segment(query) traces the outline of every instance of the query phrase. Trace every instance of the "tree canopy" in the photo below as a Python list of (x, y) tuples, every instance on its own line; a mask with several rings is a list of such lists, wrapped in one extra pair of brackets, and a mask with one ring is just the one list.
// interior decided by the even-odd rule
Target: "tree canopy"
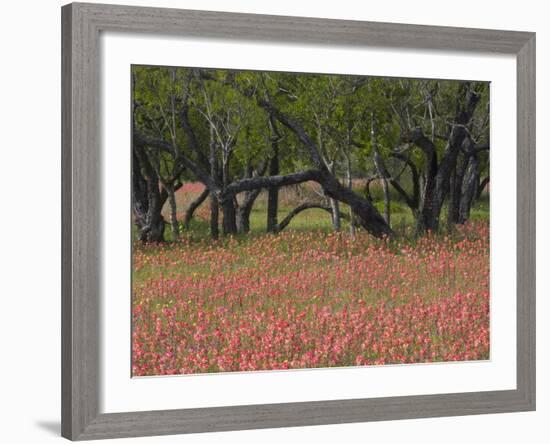
[[(281, 187), (312, 181), (318, 184), (322, 201), (301, 203), (288, 217), (313, 207), (327, 209), (337, 230), (341, 229), (341, 217), (346, 219), (352, 233), (359, 227), (378, 237), (396, 235), (390, 220), (392, 194), (404, 201), (414, 218), (416, 235), (439, 229), (445, 207), (447, 228), (469, 219), (472, 204), (489, 180), (489, 84), (485, 82), (388, 78), (362, 76), (242, 71), (214, 69), (132, 66), (133, 117), (133, 211), (139, 239), (146, 241), (164, 240), (165, 220), (160, 211), (167, 201), (171, 209), (170, 223), (175, 237), (179, 236), (175, 192), (187, 181), (200, 182), (206, 186), (197, 207), (210, 195), (211, 235), (218, 238), (218, 211), (222, 212), (222, 230), (225, 235), (248, 231), (250, 212), (259, 193), (266, 189), (268, 193), (266, 231), (277, 232), (289, 224), (288, 218), (279, 223), (277, 216), (278, 194)], [(381, 183), (384, 196), (383, 211), (379, 211), (370, 191), (371, 183)], [(358, 180), (365, 184), (361, 189), (354, 185)]]

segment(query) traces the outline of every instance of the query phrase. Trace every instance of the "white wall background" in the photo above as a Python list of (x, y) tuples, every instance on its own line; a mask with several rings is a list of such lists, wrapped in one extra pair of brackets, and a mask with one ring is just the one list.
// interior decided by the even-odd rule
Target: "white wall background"
[[(1, 441), (13, 443), (36, 443), (59, 442), (60, 382), (60, 22), (60, 0), (6, 2), (2, 8), (0, 31), (0, 151), (0, 371)], [(396, 0), (361, 2), (352, 0), (301, 2), (290, 0), (263, 2), (249, 0), (121, 1), (128, 4), (319, 17), (537, 31), (538, 122), (538, 282), (538, 347), (538, 412), (298, 428), (134, 439), (119, 442), (162, 443), (180, 442), (197, 443), (355, 442), (381, 442), (463, 443), (491, 442), (508, 443), (523, 441), (538, 443), (547, 442), (550, 416), (550, 359), (547, 352), (550, 324), (545, 322), (550, 306), (546, 295), (550, 289), (550, 274), (546, 272), (544, 252), (550, 240), (544, 224), (550, 214), (544, 191), (550, 187), (550, 175), (542, 169), (550, 159), (543, 135), (544, 123), (550, 120), (550, 111), (542, 105), (549, 96), (550, 60), (550, 31), (544, 2), (529, 0), (518, 2), (461, 0), (455, 4), (438, 0)]]

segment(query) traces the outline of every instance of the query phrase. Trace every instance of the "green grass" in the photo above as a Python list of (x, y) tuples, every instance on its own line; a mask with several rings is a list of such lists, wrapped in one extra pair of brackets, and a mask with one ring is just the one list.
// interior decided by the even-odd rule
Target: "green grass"
[[(314, 231), (321, 230), (327, 232), (333, 230), (331, 216), (327, 211), (320, 209), (308, 209), (295, 216), (285, 230), (292, 230), (298, 232)], [(390, 212), (391, 226), (394, 231), (401, 233), (414, 230), (416, 221), (411, 211), (399, 194), (392, 191), (391, 195)], [(261, 195), (256, 201), (250, 216), (250, 233), (243, 236), (254, 236), (265, 234), (266, 230), (267, 210), (267, 202), (265, 195)], [(191, 222), (189, 230), (184, 230), (182, 226), (180, 236), (193, 240), (209, 239), (210, 235), (209, 221), (195, 215)], [(490, 205), (488, 193), (484, 193), (472, 206), (470, 217), (473, 220), (489, 220)], [(280, 201), (278, 212), (278, 221), (283, 220), (290, 211), (303, 201), (288, 191)], [(384, 203), (382, 190), (380, 184), (372, 183), (371, 188), (371, 193), (374, 199), (374, 204), (378, 211), (383, 215)], [(440, 225), (444, 228), (447, 215), (447, 206), (445, 205), (441, 211)], [(173, 240), (171, 228), (167, 222), (165, 229), (165, 239), (169, 241)], [(340, 211), (345, 214), (349, 214), (349, 206), (340, 203)], [(349, 227), (349, 221), (341, 219), (342, 231), (347, 231)], [(358, 194), (363, 194), (363, 189), (357, 186), (355, 190)], [(136, 230), (133, 226), (133, 239), (136, 239)], [(220, 212), (220, 231), (222, 216)], [(208, 200), (202, 205), (207, 206)], [(179, 215), (180, 222), (183, 217)], [(306, 188), (305, 193), (309, 193)]]
[(471, 210), (470, 217), (473, 220), (489, 220), (490, 208), (490, 200), (488, 194), (484, 194), (478, 201), (476, 201)]
[[(328, 231), (332, 231), (332, 223), (330, 214), (327, 211), (319, 209), (310, 209), (302, 212), (293, 218), (291, 222), (285, 230), (291, 229), (298, 232), (309, 231), (315, 231), (319, 230)], [(250, 215), (250, 232), (244, 236), (252, 236), (266, 233), (267, 215), (267, 207), (260, 201), (253, 209)], [(192, 239), (197, 240), (210, 237), (210, 228), (209, 221), (195, 216), (191, 221), (189, 230), (185, 230), (181, 227), (181, 236), (188, 237)], [(281, 221), (294, 207), (279, 205), (278, 220)], [(165, 239), (169, 241), (173, 240), (171, 228), (168, 222), (165, 227)], [(342, 227), (347, 228), (348, 226), (346, 221), (342, 219)], [(136, 239), (136, 230), (133, 226), (133, 238)], [(222, 215), (220, 213), (220, 230), (222, 229), (221, 224)], [(344, 207), (340, 210), (344, 211)]]

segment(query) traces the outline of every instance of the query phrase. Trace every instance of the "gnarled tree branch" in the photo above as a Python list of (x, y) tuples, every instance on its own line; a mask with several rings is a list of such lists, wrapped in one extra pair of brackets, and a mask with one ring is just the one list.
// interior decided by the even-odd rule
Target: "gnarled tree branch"
[(183, 224), (185, 229), (189, 229), (190, 222), (197, 208), (205, 201), (209, 194), (208, 188), (205, 188), (199, 196), (190, 204), (185, 213), (184, 220)]
[[(294, 217), (295, 217), (302, 212), (308, 209), (321, 209), (326, 211), (332, 215), (333, 211), (331, 206), (318, 203), (305, 202), (291, 210), (287, 215), (277, 226), (276, 232), (280, 232), (288, 226)], [(344, 219), (349, 219), (348, 215), (344, 213), (340, 212), (340, 217)]]

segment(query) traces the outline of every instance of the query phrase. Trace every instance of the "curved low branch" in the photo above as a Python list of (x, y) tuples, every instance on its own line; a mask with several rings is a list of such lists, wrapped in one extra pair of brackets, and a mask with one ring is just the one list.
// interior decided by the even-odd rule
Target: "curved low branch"
[[(286, 217), (277, 225), (276, 232), (280, 232), (288, 226), (294, 217), (295, 217), (302, 212), (308, 209), (321, 209), (326, 211), (332, 215), (332, 208), (328, 205), (318, 203), (306, 202), (298, 206), (288, 213)], [(347, 214), (340, 212), (340, 217), (344, 219), (349, 219), (349, 216)]]
[(244, 199), (241, 206), (244, 208), (250, 207), (251, 208), (257, 198), (262, 190), (262, 188), (257, 188), (257, 189), (250, 191), (246, 192), (245, 195)]
[(190, 222), (197, 208), (205, 201), (209, 194), (208, 188), (205, 188), (199, 196), (190, 204), (185, 213), (184, 220), (184, 225), (185, 229), (189, 229)]
[(381, 176), (375, 175), (377, 176), (371, 176), (366, 179), (366, 182), (364, 188), (364, 193), (366, 197), (370, 202), (374, 201), (371, 191), (371, 185), (374, 181), (381, 180), (383, 180)]
[(478, 199), (479, 200), (483, 192), (486, 187), (490, 182), (490, 176), (488, 176), (484, 178), (479, 185), (478, 190), (477, 188), (476, 199)]
[(390, 182), (393, 186), (405, 200), (405, 201), (410, 208), (414, 210), (418, 208), (419, 204), (420, 197), (420, 193), (419, 174), (417, 169), (411, 159), (401, 153), (392, 153), (392, 157), (394, 157), (404, 162), (410, 168), (412, 177), (413, 191), (413, 195), (409, 196), (406, 191), (402, 188), (401, 184), (395, 179), (390, 176)]
[(317, 170), (307, 170), (305, 171), (286, 175), (264, 176), (260, 176), (238, 180), (228, 185), (224, 191), (224, 194), (233, 195), (245, 191), (249, 191), (261, 188), (278, 187), (297, 184), (309, 181), (315, 181), (319, 182), (321, 179), (321, 173)]
[(246, 233), (250, 231), (250, 215), (254, 204), (257, 198), (262, 190), (262, 187), (254, 190), (245, 192), (245, 196), (243, 201), (241, 205), (237, 209), (237, 225), (239, 233)]

